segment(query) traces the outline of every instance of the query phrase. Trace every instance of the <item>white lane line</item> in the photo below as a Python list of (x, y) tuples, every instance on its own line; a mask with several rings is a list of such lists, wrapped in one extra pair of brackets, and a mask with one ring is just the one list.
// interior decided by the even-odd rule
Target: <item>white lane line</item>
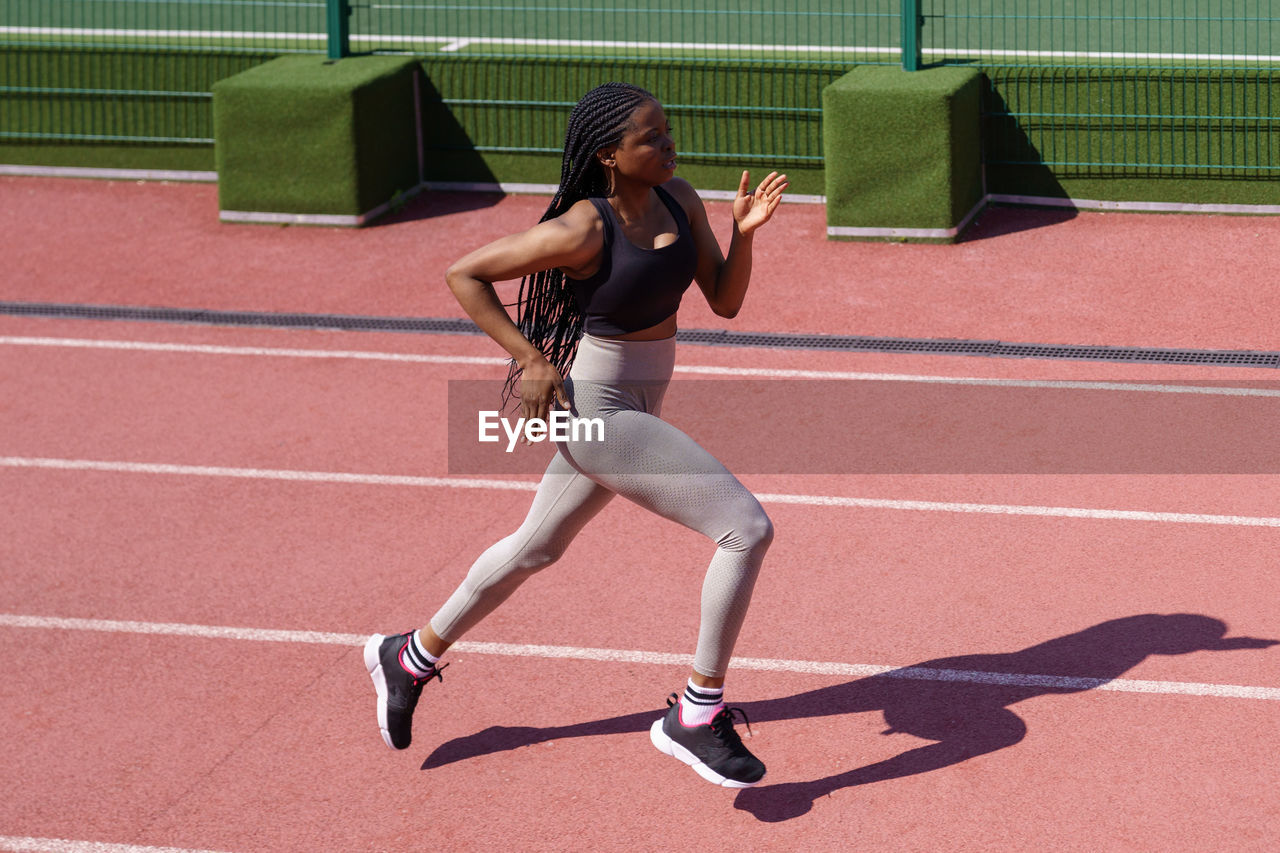
[[(1280, 398), (1280, 389), (1249, 387), (1182, 385), (1157, 383), (1063, 380), (1033, 380), (822, 370), (732, 367), (711, 365), (676, 365), (676, 374), (777, 379), (802, 379), (844, 381), (876, 381), (1027, 388), (1086, 390)], [(409, 363), (507, 366), (508, 358), (359, 351), (186, 344), (181, 343), (24, 336), (0, 336), (0, 346), (26, 346), (234, 356), (362, 360)]]
[[(183, 465), (74, 459), (0, 456), (0, 468), (24, 468), (162, 475), (218, 477), (301, 482), (517, 491), (536, 491), (537, 482), (457, 477), (439, 477)], [(757, 499), (765, 503), (827, 507), (1051, 517), (1082, 519), (1136, 521), (1178, 524), (1203, 524), (1248, 527), (1280, 527), (1280, 517), (1230, 515), (1027, 505), (1010, 505), (867, 498), (839, 496), (777, 493), (757, 493)]]
[[(1075, 690), (1089, 690), (1254, 699), (1280, 701), (1280, 688), (1257, 686), (1009, 673), (796, 660), (733, 657), (730, 664), (734, 668), (760, 671), (860, 677), (880, 676), (897, 679), (939, 681), (990, 685)], [(0, 627), (47, 629), (181, 636), (263, 642), (284, 642), (325, 645), (363, 646), (369, 635), (185, 624), (72, 618), (0, 613)], [(460, 641), (452, 647), (458, 653), (608, 662), (691, 666), (693, 655), (659, 652), (545, 645)]]
[(508, 360), (502, 358), (338, 350), (303, 349), (183, 344), (163, 342), (12, 336), (0, 336), (0, 345), (100, 349), (128, 351), (267, 357), (328, 359), (345, 359), (436, 364), (506, 365)]
[(17, 853), (216, 853), (212, 851), (198, 850), (186, 848), (143, 846), (138, 845), (49, 838), (6, 836), (0, 836), (0, 850), (13, 851)]
[(1280, 397), (1280, 389), (1245, 387), (1182, 385), (1104, 381), (1058, 380), (1029, 380), (998, 378), (961, 377), (838, 371), (822, 371), (795, 369), (745, 368), (697, 365), (689, 366), (676, 365), (675, 372), (780, 379), (798, 379), (864, 381), (887, 381), (917, 383), (1020, 388), (1090, 390), (1185, 394), (1220, 396)]
[(0, 467), (31, 468), (188, 476), (196, 476), (344, 484), (535, 491), (537, 482), (424, 476), (366, 474), (310, 471), (117, 462), (71, 459), (18, 457), (0, 457)]
[(1249, 527), (1280, 527), (1280, 518), (1276, 517), (1164, 512), (1135, 510), (1116, 510), (1070, 507), (987, 504), (863, 498), (836, 496), (759, 493), (755, 496), (762, 502), (818, 506), (919, 511), (1031, 516), (1107, 520), (1120, 520), (1183, 524), (1206, 524)]

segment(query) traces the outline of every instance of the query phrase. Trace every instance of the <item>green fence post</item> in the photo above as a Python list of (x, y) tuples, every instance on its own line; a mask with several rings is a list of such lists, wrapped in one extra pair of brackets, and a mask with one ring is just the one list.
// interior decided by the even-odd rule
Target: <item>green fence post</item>
[(334, 60), (350, 56), (350, 22), (351, 8), (348, 0), (326, 0), (326, 7), (328, 58)]
[(901, 48), (902, 68), (907, 71), (918, 71), (921, 67), (921, 32), (923, 24), (923, 17), (920, 10), (920, 0), (902, 0), (901, 11), (902, 16), (901, 35)]

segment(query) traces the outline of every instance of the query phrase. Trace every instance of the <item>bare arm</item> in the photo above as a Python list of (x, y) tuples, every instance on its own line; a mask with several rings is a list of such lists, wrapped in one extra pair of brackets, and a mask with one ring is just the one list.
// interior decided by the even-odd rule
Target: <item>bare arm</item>
[(598, 215), (589, 204), (580, 202), (560, 217), (541, 223), (523, 232), (501, 238), (466, 255), (451, 266), (446, 275), (448, 285), (462, 308), (475, 323), (509, 353), (524, 373), (521, 385), (521, 404), (525, 418), (545, 418), (555, 400), (568, 407), (561, 376), (537, 348), (524, 337), (503, 306), (494, 289), (492, 282), (515, 279), (547, 269), (558, 268), (573, 272), (586, 268), (599, 257), (603, 244)]
[(689, 185), (684, 182), (679, 188), (679, 197), (689, 214), (699, 258), (695, 278), (709, 305), (718, 316), (734, 318), (740, 310), (749, 284), (752, 266), (752, 241), (755, 231), (772, 217), (788, 184), (786, 176), (771, 172), (752, 193), (749, 189), (749, 173), (744, 171), (733, 207), (734, 225), (727, 257), (723, 255), (708, 222), (703, 204)]

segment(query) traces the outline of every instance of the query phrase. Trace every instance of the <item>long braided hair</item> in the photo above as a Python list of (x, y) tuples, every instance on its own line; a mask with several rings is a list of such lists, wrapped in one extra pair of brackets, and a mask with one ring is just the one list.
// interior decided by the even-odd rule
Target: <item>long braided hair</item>
[[(657, 100), (650, 92), (630, 84), (610, 81), (586, 92), (570, 113), (563, 151), (560, 181), (556, 194), (539, 221), (544, 222), (561, 215), (577, 202), (588, 197), (608, 196), (610, 189), (608, 177), (595, 155), (600, 149), (619, 143), (629, 126), (631, 114), (646, 101)], [(548, 269), (522, 278), (517, 303), (517, 325), (523, 335), (541, 351), (563, 377), (573, 361), (584, 324), (584, 315), (563, 272), (558, 269)], [(504, 404), (514, 396), (520, 370), (513, 360), (504, 389)]]

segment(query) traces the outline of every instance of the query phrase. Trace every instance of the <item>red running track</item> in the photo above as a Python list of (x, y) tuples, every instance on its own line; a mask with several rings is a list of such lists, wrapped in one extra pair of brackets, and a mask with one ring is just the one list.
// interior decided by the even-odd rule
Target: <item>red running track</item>
[[(392, 754), (378, 737), (357, 638), (423, 622), (482, 548), (517, 523), (530, 496), (520, 489), (486, 488), (447, 473), (442, 408), (449, 379), (501, 377), (501, 366), (459, 364), (457, 357), (494, 355), (483, 339), (0, 318), (0, 566), (0, 705), (6, 716), (6, 800), (0, 807), (0, 850), (50, 840), (216, 850), (660, 850), (711, 837), (738, 849), (1001, 850), (1269, 850), (1280, 824), (1274, 797), (1277, 689), (1280, 613), (1270, 592), (1277, 527), (1275, 475), (743, 475), (759, 494), (885, 500), (875, 507), (765, 501), (778, 531), (737, 653), (762, 662), (731, 675), (730, 700), (745, 707), (770, 776), (752, 792), (718, 791), (651, 747), (644, 732), (686, 670), (660, 655), (690, 653), (707, 542), (618, 501), (589, 526), (561, 563), (535, 578), (467, 640), (517, 648), (470, 647), (453, 654), (445, 683), (428, 686), (413, 749)], [(1184, 382), (1257, 380), (1258, 371), (680, 348), (681, 365), (1035, 379)], [(406, 290), (367, 310), (358, 292), (327, 302), (297, 283), (271, 303), (262, 292), (165, 294), (157, 280), (74, 293), (21, 273), (5, 299), (438, 315), (456, 310), (410, 307)], [(217, 240), (381, 241), (384, 233), (218, 228)], [(856, 664), (1004, 675), (1006, 683), (873, 677)], [(282, 349), (441, 356), (436, 362), (285, 356)], [(439, 479), (347, 482), (284, 480), (298, 470)], [(1172, 320), (1152, 339), (1092, 342), (1195, 345)], [(987, 241), (988, 245), (1075, 226), (1084, 217)], [(104, 186), (118, 192), (200, 194), (208, 189)], [(174, 344), (170, 349), (92, 348), (90, 341)], [(1044, 516), (973, 510), (994, 504), (1043, 509)], [(322, 632), (275, 641), (262, 631)], [(1099, 510), (1095, 517), (1067, 517), (1060, 507)], [(167, 252), (154, 265), (172, 271), (182, 262)], [(63, 193), (63, 182), (16, 182)], [(900, 305), (902, 323), (928, 323)], [(1059, 679), (1096, 678), (1095, 690)], [(1021, 316), (1040, 311), (1023, 293)], [(435, 219), (403, 230), (433, 233)], [(1142, 521), (1106, 512), (1146, 511)]]

